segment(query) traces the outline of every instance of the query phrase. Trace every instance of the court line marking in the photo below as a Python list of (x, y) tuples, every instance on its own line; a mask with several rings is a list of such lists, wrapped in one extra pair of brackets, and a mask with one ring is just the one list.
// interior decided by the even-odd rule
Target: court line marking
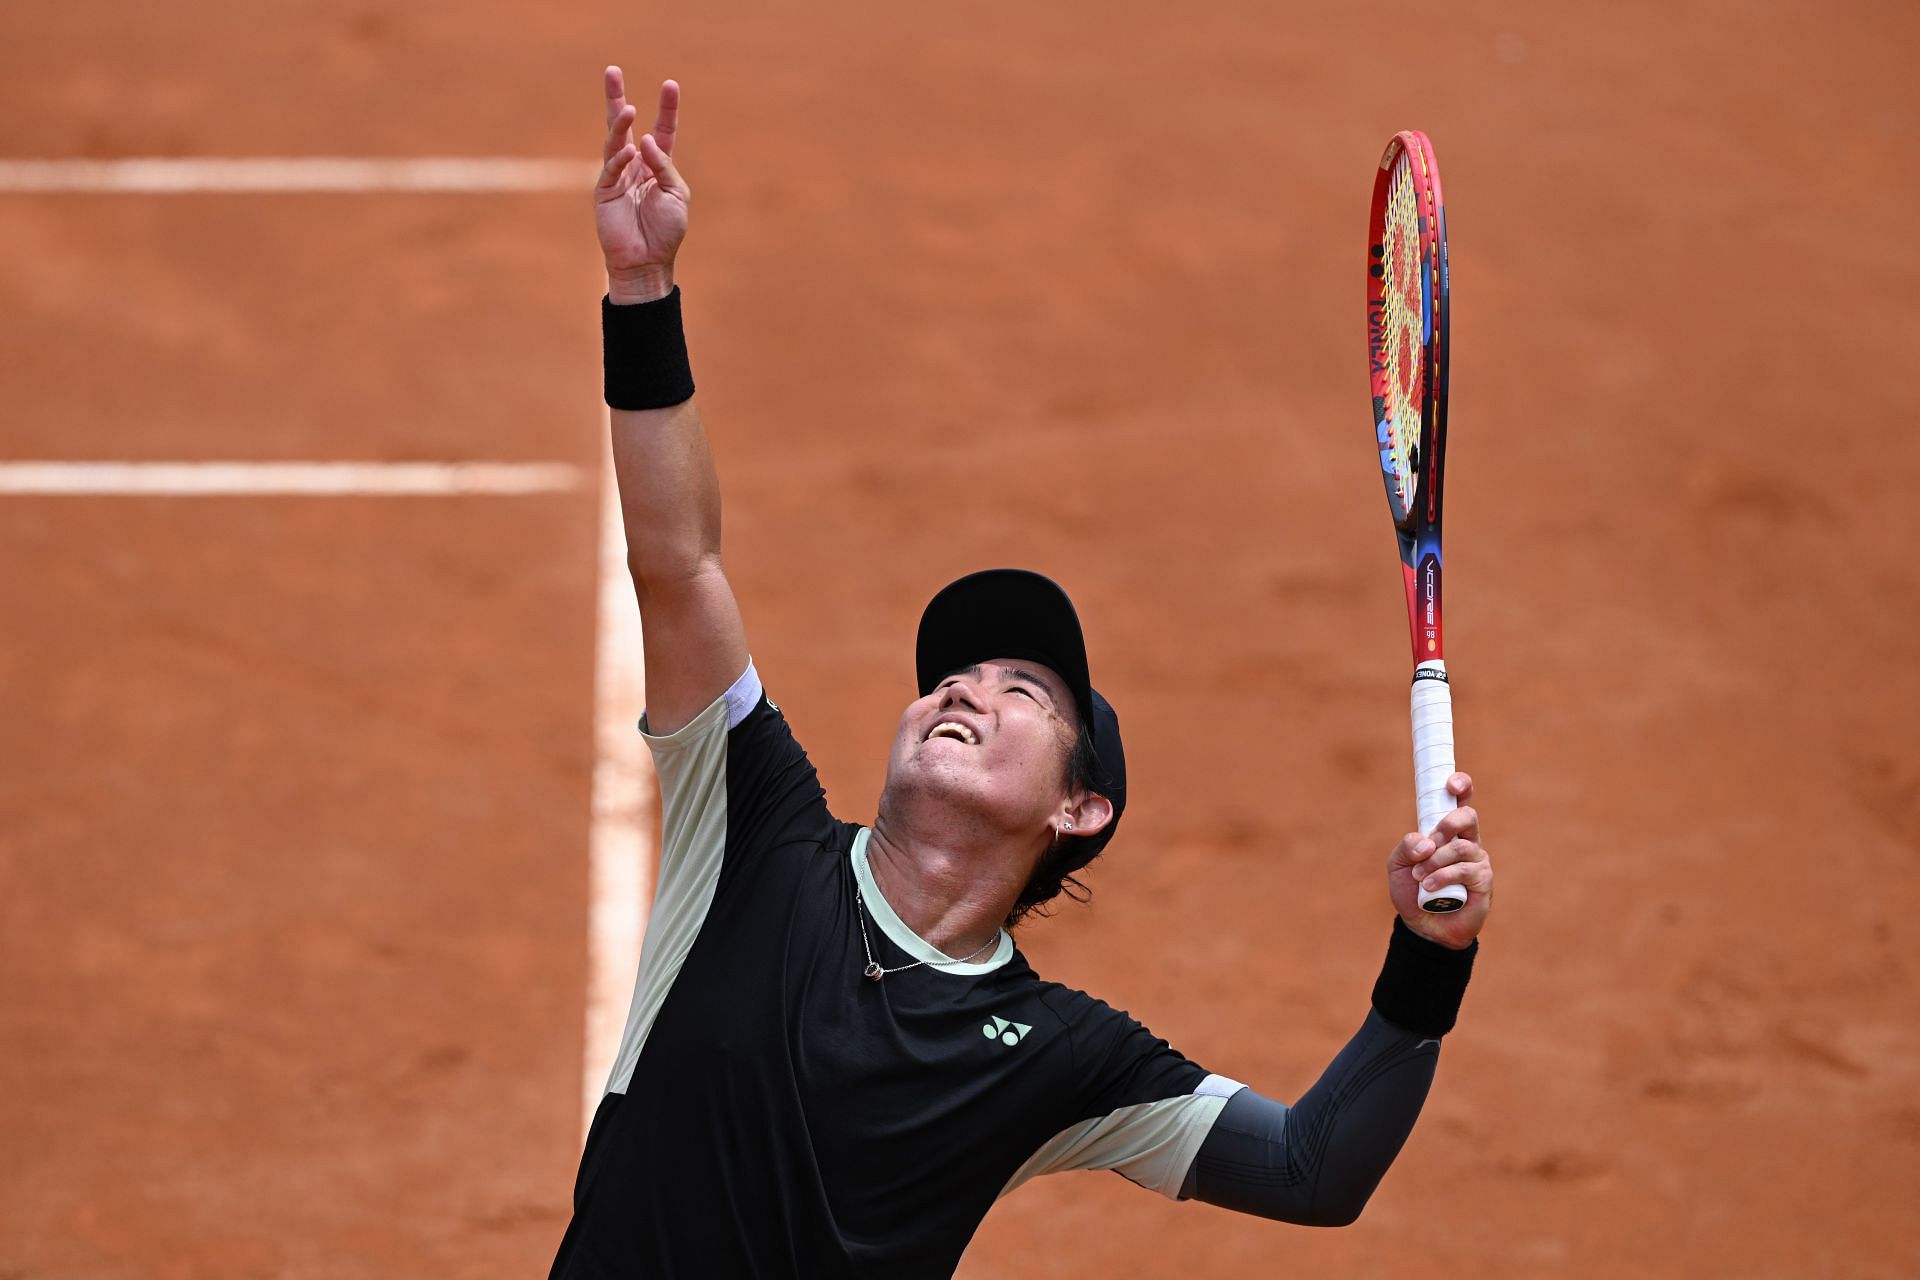
[(0, 494), (22, 496), (451, 496), (478, 495), (511, 496), (575, 491), (588, 487), (585, 469), (567, 464), (470, 462), (432, 463), (328, 462), (34, 462), (0, 462)]
[[(594, 761), (589, 849), (588, 962), (583, 1063), (583, 1143), (611, 1071), (636, 973), (647, 915), (657, 789), (636, 721), (645, 702), (640, 623), (626, 568), (626, 549), (610, 452), (610, 427), (603, 415), (595, 666)], [(0, 160), (0, 194), (266, 194), (415, 192), (584, 191), (593, 183), (594, 168), (573, 161), (434, 157), (367, 159), (314, 157), (229, 159)], [(528, 493), (583, 489), (583, 471), (558, 464), (218, 463), (0, 463), (0, 493), (201, 496), (232, 494), (281, 495)]]
[[(645, 702), (638, 612), (626, 569), (626, 544), (611, 458), (605, 456), (601, 468), (596, 617), (594, 743), (589, 840), (588, 962), (582, 1085), (582, 1141), (598, 1107), (624, 1028), (646, 920), (655, 791), (651, 764), (635, 726)], [(198, 497), (251, 496), (506, 496), (576, 491), (588, 487), (584, 468), (557, 463), (227, 463), (0, 462), (0, 495)]]
[(209, 193), (235, 194), (372, 193), (387, 192), (462, 193), (589, 191), (597, 174), (594, 165), (577, 161), (504, 157), (427, 157), (383, 158), (307, 157), (220, 158), (22, 159), (0, 160), (0, 193), (31, 194), (126, 193), (161, 195)]
[[(589, 837), (588, 965), (582, 1083), (582, 1141), (592, 1122), (624, 1030), (647, 914), (655, 811), (653, 771), (636, 724), (645, 704), (640, 620), (626, 567), (627, 548), (610, 454), (610, 426), (599, 486), (593, 764)], [(556, 463), (226, 463), (0, 462), (0, 495), (25, 496), (502, 496), (576, 491), (587, 487), (585, 468)]]
[(611, 426), (604, 414), (595, 677), (595, 746), (589, 850), (588, 982), (583, 1061), (581, 1135), (584, 1142), (612, 1071), (632, 1000), (650, 902), (657, 792), (651, 760), (636, 726), (645, 704), (641, 622), (627, 567), (627, 548), (611, 454)]

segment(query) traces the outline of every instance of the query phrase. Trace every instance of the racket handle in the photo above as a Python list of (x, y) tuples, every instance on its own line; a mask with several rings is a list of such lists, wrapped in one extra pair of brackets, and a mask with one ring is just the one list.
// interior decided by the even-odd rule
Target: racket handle
[[(1418, 664), (1411, 687), (1411, 712), (1418, 825), (1422, 834), (1430, 834), (1446, 813), (1458, 806), (1446, 784), (1455, 770), (1453, 718), (1451, 696), (1444, 661), (1436, 659)], [(1449, 885), (1435, 891), (1419, 890), (1419, 905), (1428, 912), (1452, 912), (1465, 905), (1467, 893), (1460, 885)]]

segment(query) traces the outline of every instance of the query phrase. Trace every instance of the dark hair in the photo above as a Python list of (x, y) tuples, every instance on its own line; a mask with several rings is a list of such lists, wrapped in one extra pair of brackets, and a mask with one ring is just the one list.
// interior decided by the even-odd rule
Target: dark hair
[[(1050, 915), (1048, 904), (1063, 894), (1076, 902), (1087, 902), (1092, 891), (1071, 874), (1095, 858), (1104, 841), (1095, 836), (1061, 838), (1045, 851), (1002, 925), (1010, 930), (1030, 915)], [(1065, 764), (1065, 779), (1068, 790), (1100, 793), (1104, 774), (1089, 730), (1084, 726), (1078, 729)]]

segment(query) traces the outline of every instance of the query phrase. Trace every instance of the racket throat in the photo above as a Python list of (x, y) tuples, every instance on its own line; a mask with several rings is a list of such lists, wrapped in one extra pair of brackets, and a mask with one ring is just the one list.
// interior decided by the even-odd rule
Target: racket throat
[(1402, 563), (1409, 611), (1409, 632), (1415, 665), (1444, 660), (1444, 651), (1441, 614), (1442, 574), (1438, 547), (1422, 548), (1413, 563)]

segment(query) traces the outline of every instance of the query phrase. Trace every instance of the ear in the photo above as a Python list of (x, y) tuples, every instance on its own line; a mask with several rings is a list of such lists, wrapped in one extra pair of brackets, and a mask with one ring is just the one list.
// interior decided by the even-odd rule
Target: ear
[(1091, 792), (1085, 792), (1075, 796), (1070, 796), (1063, 817), (1071, 822), (1071, 829), (1061, 833), (1068, 836), (1081, 837), (1095, 835), (1107, 827), (1113, 818), (1113, 805), (1107, 797)]

